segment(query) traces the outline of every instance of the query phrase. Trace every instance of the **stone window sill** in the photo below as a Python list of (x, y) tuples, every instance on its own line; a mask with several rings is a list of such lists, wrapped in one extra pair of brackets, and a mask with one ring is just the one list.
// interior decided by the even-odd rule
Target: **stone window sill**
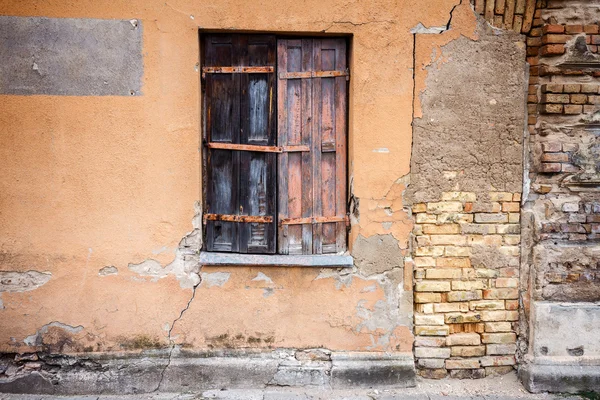
[(259, 266), (263, 267), (267, 266), (276, 267), (324, 267), (347, 268), (353, 266), (353, 258), (348, 254), (340, 255), (269, 255), (247, 254), (227, 253), (205, 252), (201, 252), (199, 261), (200, 265), (209, 266)]

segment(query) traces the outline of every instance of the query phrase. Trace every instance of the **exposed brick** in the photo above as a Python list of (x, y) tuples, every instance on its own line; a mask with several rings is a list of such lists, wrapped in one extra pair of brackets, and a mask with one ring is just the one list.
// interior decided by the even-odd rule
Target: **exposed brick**
[(453, 324), (470, 323), (481, 322), (481, 315), (478, 313), (468, 312), (466, 313), (448, 313), (444, 314), (446, 324)]
[(561, 104), (545, 104), (541, 105), (541, 113), (548, 114), (562, 114), (563, 110), (563, 105)]
[(486, 322), (485, 325), (485, 331), (489, 333), (502, 332), (510, 332), (512, 329), (512, 325), (510, 322), (500, 321), (498, 322)]
[(416, 335), (427, 336), (448, 336), (450, 327), (446, 326), (415, 326), (414, 330)]
[(417, 303), (430, 303), (441, 302), (441, 294), (439, 293), (414, 293), (414, 301)]
[(442, 246), (425, 246), (423, 247), (419, 247), (415, 249), (415, 255), (420, 257), (423, 256), (438, 257), (443, 255), (444, 253), (444, 247)]
[(505, 300), (505, 306), (507, 310), (518, 310), (519, 306), (519, 301), (515, 299), (516, 300)]
[(546, 153), (560, 152), (562, 150), (562, 146), (560, 142), (545, 142), (541, 144), (542, 148), (542, 151)]
[(498, 366), (496, 367), (485, 367), (486, 377), (491, 376), (498, 376), (505, 375), (512, 372), (515, 369), (511, 366)]
[(565, 27), (565, 33), (568, 34), (574, 34), (583, 33), (584, 31), (584, 26), (582, 25), (568, 25), (566, 26)]
[(416, 257), (415, 256), (414, 261), (416, 267), (434, 267), (436, 263), (435, 258), (431, 257)]
[(588, 104), (594, 105), (596, 104), (600, 104), (600, 96), (590, 95), (588, 97)]
[(436, 369), (444, 368), (445, 364), (445, 362), (443, 358), (421, 358), (417, 360), (417, 365), (419, 368)]
[(478, 359), (450, 359), (445, 361), (446, 369), (476, 369), (480, 368), (480, 364)]
[(453, 202), (449, 201), (447, 202), (435, 202), (427, 203), (427, 212), (431, 213), (452, 212), (459, 212), (463, 210), (463, 206), (461, 202)]
[(437, 303), (433, 305), (434, 307), (434, 311), (437, 313), (456, 312), (467, 311), (469, 310), (468, 303), (463, 303), (453, 302), (451, 303)]
[(591, 94), (598, 94), (599, 92), (599, 88), (600, 86), (596, 84), (582, 84), (581, 87), (581, 91), (582, 93)]
[(583, 106), (581, 105), (573, 105), (569, 104), (564, 106), (564, 113), (567, 114), (571, 115), (580, 114), (583, 112)]
[(449, 245), (462, 246), (466, 245), (467, 241), (467, 237), (460, 235), (433, 235), (431, 239), (432, 244), (439, 245)]
[(482, 311), (480, 312), (482, 320), (483, 321), (507, 321), (507, 311), (499, 310), (495, 310), (491, 311)]
[(542, 93), (563, 93), (563, 85), (561, 84), (545, 84), (541, 86)]
[(451, 348), (424, 347), (415, 347), (415, 357), (418, 358), (449, 358), (451, 353)]
[(445, 255), (449, 257), (467, 257), (471, 256), (473, 250), (469, 247), (445, 246)]
[(476, 213), (474, 218), (475, 222), (480, 223), (507, 223), (508, 221), (508, 217), (506, 214), (496, 213)]
[[(503, 235), (510, 234), (520, 234), (520, 226), (518, 225), (519, 219), (519, 213), (509, 213), (509, 224), (500, 224), (496, 225), (496, 232)], [(516, 214), (516, 218), (512, 216)]]
[(569, 162), (569, 155), (570, 154), (561, 152), (562, 153), (546, 153), (542, 154), (541, 159), (542, 162)]
[(451, 349), (451, 357), (477, 357), (484, 356), (486, 352), (486, 346), (452, 346)]
[(506, 307), (503, 300), (481, 300), (477, 301), (470, 301), (470, 309), (479, 311), (484, 310), (502, 310)]
[(587, 34), (597, 34), (599, 31), (599, 29), (598, 25), (585, 25), (584, 28), (584, 32)]
[(427, 210), (427, 204), (423, 203), (417, 203), (419, 204), (414, 204), (412, 207), (412, 212), (415, 213), (419, 213), (426, 212)]
[(541, 165), (540, 172), (545, 173), (554, 173), (561, 172), (562, 167), (560, 163), (542, 163)]
[(415, 347), (442, 347), (446, 345), (446, 338), (437, 336), (416, 336), (414, 342)]
[(484, 299), (518, 299), (519, 294), (518, 289), (508, 288), (504, 288), (500, 289), (487, 289), (483, 290)]
[(562, 146), (562, 150), (566, 152), (574, 152), (579, 150), (579, 145), (575, 143), (563, 143)]
[(431, 214), (422, 213), (418, 213), (417, 215), (416, 213), (416, 222), (420, 224), (434, 223), (434, 225), (437, 221), (437, 215)]
[(480, 379), (485, 378), (486, 372), (484, 368), (480, 368), (478, 369), (454, 369), (450, 371), (450, 377), (454, 379)]
[(424, 314), (415, 314), (414, 317), (414, 321), (415, 325), (444, 325), (444, 315), (442, 314), (436, 314), (432, 315)]
[(483, 333), (481, 336), (482, 342), (486, 344), (493, 344), (500, 343), (498, 344), (515, 343), (516, 341), (516, 334), (513, 332), (504, 332), (500, 333)]
[(464, 234), (476, 234), (483, 235), (492, 234), (496, 232), (496, 226), (493, 224), (461, 224), (461, 232)]
[(436, 259), (436, 266), (443, 268), (471, 268), (471, 262), (469, 258), (447, 257), (441, 257)]
[(456, 334), (451, 334), (446, 338), (447, 342), (447, 346), (475, 346), (481, 344), (481, 336), (477, 333), (458, 333)]
[(450, 282), (440, 281), (420, 281), (415, 283), (415, 291), (422, 292), (445, 292), (451, 290)]
[(475, 290), (473, 291), (452, 291), (447, 294), (447, 300), (450, 302), (461, 302), (473, 300), (477, 300), (482, 299), (482, 290)]
[(443, 379), (447, 376), (448, 372), (445, 368), (441, 368), (443, 369), (422, 369), (418, 370), (418, 374), (422, 377), (428, 379)]
[(471, 245), (488, 246), (501, 246), (503, 241), (502, 236), (500, 235), (487, 235), (483, 236), (473, 235), (468, 236), (468, 240)]
[(481, 333), (485, 332), (485, 327), (483, 323), (462, 323), (458, 324), (448, 324), (450, 334), (459, 333)]
[(455, 234), (460, 233), (460, 226), (457, 224), (445, 224), (441, 225), (425, 224), (423, 227), (423, 232), (426, 234)]
[(570, 103), (575, 104), (582, 105), (587, 103), (587, 95), (583, 94), (574, 94), (570, 96)]
[(452, 290), (455, 291), (467, 291), (474, 290), (483, 289), (487, 286), (484, 282), (480, 280), (470, 281), (458, 281), (454, 280), (456, 281), (452, 281)]
[(564, 104), (568, 104), (570, 101), (570, 95), (568, 94), (558, 94), (546, 93), (541, 95), (541, 102), (544, 103)]
[(426, 279), (460, 279), (462, 275), (462, 269), (442, 268), (440, 269), (436, 268), (431, 269), (426, 269)]
[(443, 192), (442, 195), (442, 200), (445, 201), (456, 201), (471, 202), (475, 202), (477, 198), (475, 193), (471, 192)]
[(508, 201), (512, 201), (513, 195), (513, 193), (509, 192), (490, 192), (489, 194), (491, 202), (492, 201), (501, 202)]
[(512, 343), (513, 344), (488, 344), (486, 347), (486, 351), (487, 355), (514, 355), (516, 351), (516, 344)]
[(485, 367), (494, 366), (504, 366), (515, 365), (516, 361), (514, 356), (488, 356), (486, 357), (482, 357), (480, 361), (482, 366), (487, 366)]
[(564, 84), (563, 89), (564, 93), (579, 93), (581, 90), (581, 85), (579, 84)]
[(579, 203), (575, 202), (570, 202), (568, 203), (564, 203), (562, 206), (562, 211), (567, 212), (579, 212), (580, 207)]
[(519, 280), (514, 278), (497, 278), (495, 282), (496, 287), (499, 288), (517, 288), (519, 284)]
[(546, 35), (547, 34), (561, 34), (565, 32), (565, 27), (564, 25), (554, 24), (547, 24), (542, 27), (542, 34)]
[(456, 223), (469, 223), (473, 221), (473, 214), (455, 213), (442, 213), (437, 216), (437, 224)]
[[(561, 55), (565, 53), (565, 48), (564, 44), (545, 44), (547, 45), (541, 46), (539, 52), (539, 56), (554, 56)], [(548, 75), (547, 74), (545, 70), (543, 74), (540, 74), (539, 69), (537, 72), (538, 75)]]

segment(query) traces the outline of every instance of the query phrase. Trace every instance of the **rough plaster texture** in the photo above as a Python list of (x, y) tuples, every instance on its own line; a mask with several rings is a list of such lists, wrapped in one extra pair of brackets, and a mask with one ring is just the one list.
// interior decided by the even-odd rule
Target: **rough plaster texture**
[[(142, 96), (99, 96), (81, 83), (85, 96), (0, 96), (0, 156), (3, 174), (0, 178), (0, 270), (20, 273), (33, 270), (53, 275), (46, 284), (26, 293), (2, 292), (2, 319), (12, 323), (0, 325), (0, 351), (20, 353), (38, 351), (71, 353), (125, 351), (138, 352), (144, 349), (171, 348), (176, 343), (196, 348), (224, 348), (319, 347), (348, 350), (410, 352), (412, 345), (410, 290), (396, 261), (389, 263), (390, 269), (368, 267), (373, 264), (364, 255), (356, 268), (348, 270), (301, 268), (201, 268), (196, 257), (199, 246), (197, 202), (200, 197), (200, 122), (199, 29), (352, 35), (350, 69), (349, 172), (354, 203), (350, 248), (359, 235), (376, 244), (378, 235), (393, 235), (382, 239), (407, 254), (412, 225), (401, 196), (408, 183), (412, 137), (413, 71), (413, 26), (446, 26), (457, 0), (431, 0), (426, 7), (418, 0), (360, 2), (281, 1), (261, 8), (251, 1), (132, 1), (26, 2), (9, 0), (0, 3), (0, 15), (19, 17), (70, 18), (85, 28), (110, 19), (129, 28), (131, 18), (139, 21), (144, 28), (131, 31), (141, 36), (143, 61)], [(23, 340), (41, 331), (33, 347)], [(117, 54), (130, 42), (116, 44)], [(269, 279), (253, 280), (260, 272)], [(84, 327), (75, 332), (63, 327)]]
[(525, 47), (521, 35), (495, 30), (484, 22), (479, 21), (477, 31), (473, 29), (475, 17), (456, 13), (458, 18), (471, 19), (462, 23), (458, 22), (455, 26), (456, 33), (452, 35), (417, 35), (417, 84), (410, 186), (407, 197), (416, 203), (440, 200), (442, 192), (459, 191), (486, 194), (491, 191), (520, 192), (522, 185), (522, 150), (525, 109), (524, 97), (525, 79)]
[(115, 20), (81, 19), (0, 16), (0, 60), (0, 94), (31, 95), (73, 95), (77, 96), (104, 95), (134, 96), (141, 94), (141, 80), (143, 73), (141, 23), (136, 20)]

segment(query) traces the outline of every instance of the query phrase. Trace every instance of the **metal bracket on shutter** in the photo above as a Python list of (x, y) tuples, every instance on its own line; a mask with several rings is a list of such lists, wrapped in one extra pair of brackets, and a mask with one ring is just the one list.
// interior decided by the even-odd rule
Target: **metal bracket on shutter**
[(344, 222), (349, 225), (349, 218), (348, 214), (343, 216), (316, 217), (294, 218), (282, 218), (280, 221), (280, 225), (289, 225), (312, 224), (331, 223), (340, 222)]
[(274, 66), (256, 66), (252, 67), (246, 66), (238, 66), (236, 67), (202, 67), (202, 78), (204, 79), (207, 73), (223, 74), (232, 73), (274, 73)]
[(276, 153), (299, 152), (310, 152), (310, 147), (306, 145), (282, 146), (262, 146), (256, 145), (238, 144), (226, 143), (210, 142), (205, 144), (207, 147), (213, 149), (217, 149), (239, 151), (248, 151), (259, 152)]
[(279, 72), (279, 79), (296, 79), (319, 78), (338, 77), (342, 76), (346, 76), (346, 79), (349, 80), (349, 70), (348, 69), (344, 70), (322, 71), (312, 71), (290, 72)]
[(256, 216), (238, 215), (216, 214), (204, 214), (203, 218), (204, 222), (209, 221), (220, 221), (242, 223), (273, 223), (273, 216)]

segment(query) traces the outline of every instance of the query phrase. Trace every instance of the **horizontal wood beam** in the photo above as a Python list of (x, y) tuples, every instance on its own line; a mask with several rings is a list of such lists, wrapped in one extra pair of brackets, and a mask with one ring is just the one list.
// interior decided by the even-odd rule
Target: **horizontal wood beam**
[(204, 214), (204, 221), (222, 221), (226, 222), (247, 223), (273, 223), (273, 216), (256, 216), (238, 215), (216, 214)]
[(320, 78), (335, 77), (344, 76), (349, 77), (349, 71), (347, 70), (342, 71), (336, 70), (338, 71), (313, 71), (291, 72), (279, 72), (279, 79), (299, 79), (316, 78)]
[(310, 152), (310, 147), (306, 145), (288, 146), (264, 146), (254, 145), (240, 144), (226, 143), (210, 142), (205, 145), (211, 149), (217, 149), (239, 151), (265, 152), (269, 153), (300, 152)]
[(285, 218), (281, 219), (280, 224), (285, 225), (293, 225), (310, 224), (331, 223), (340, 222), (344, 222), (348, 223), (349, 221), (348, 216), (330, 216), (328, 217), (317, 217), (295, 218)]

